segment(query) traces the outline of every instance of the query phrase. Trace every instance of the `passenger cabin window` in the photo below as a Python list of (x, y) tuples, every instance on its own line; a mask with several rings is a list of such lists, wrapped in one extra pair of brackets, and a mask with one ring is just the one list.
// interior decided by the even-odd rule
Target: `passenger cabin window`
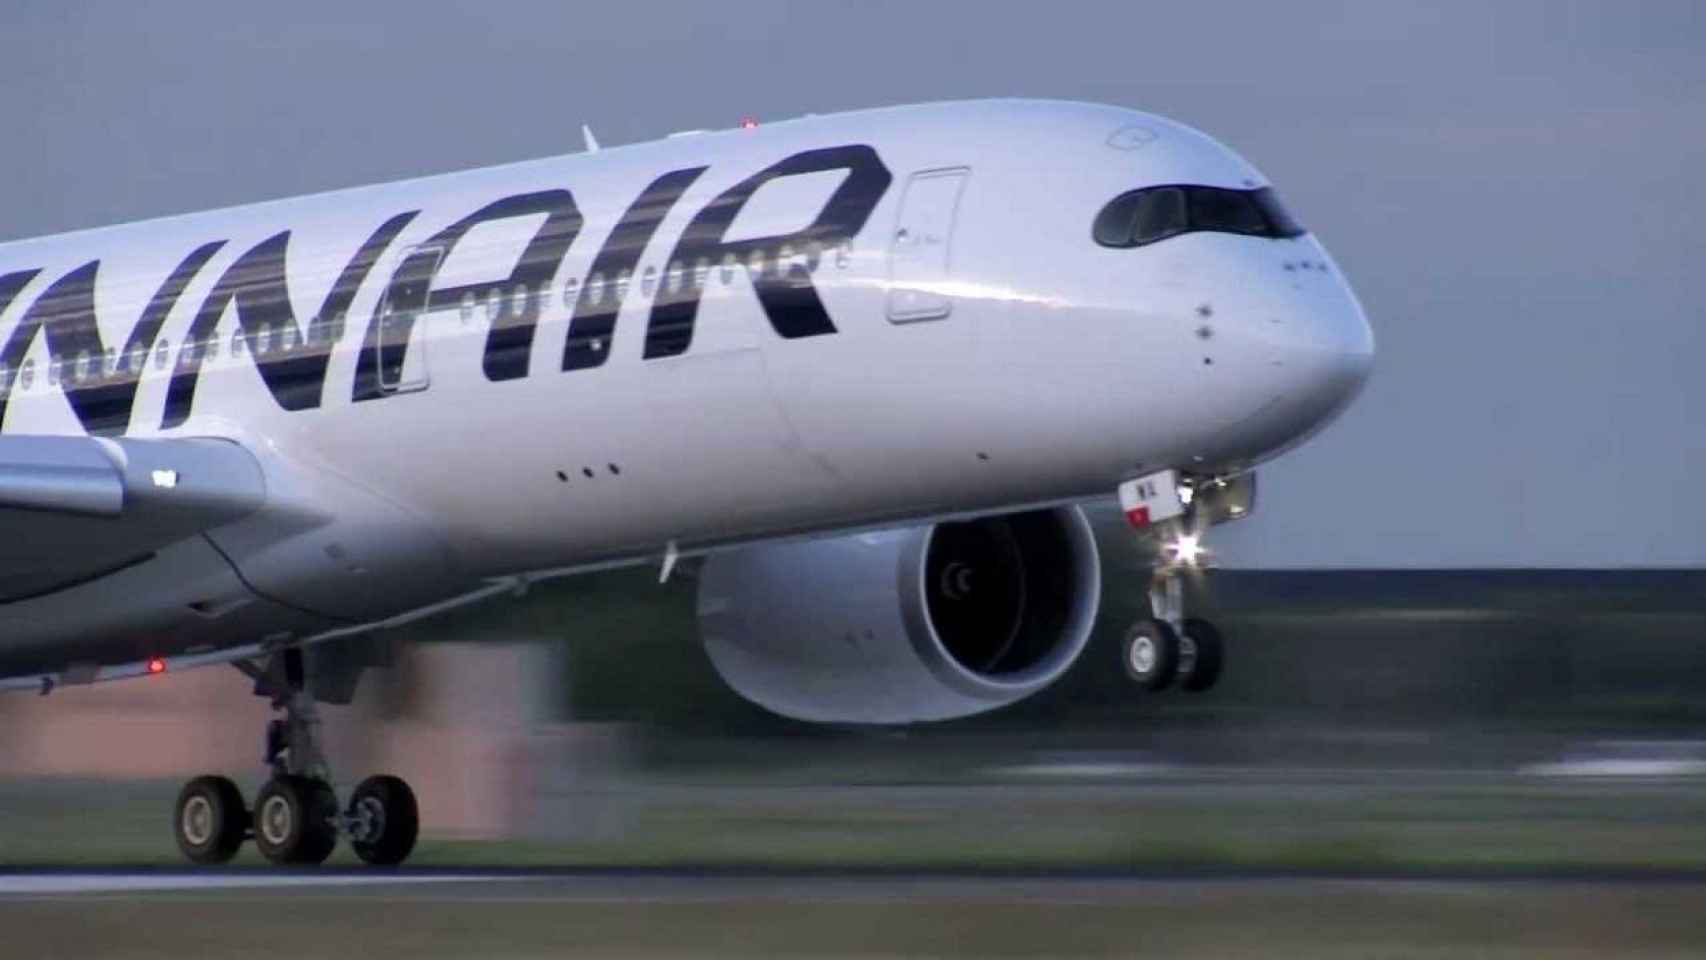
[(1190, 185), (1169, 185), (1140, 189), (1123, 194), (1107, 204), (1097, 216), (1093, 226), (1093, 237), (1098, 244), (1114, 248), (1133, 248), (1189, 232), (1216, 232), (1273, 238), (1292, 238), (1307, 232), (1285, 211), (1271, 188), (1242, 190)]

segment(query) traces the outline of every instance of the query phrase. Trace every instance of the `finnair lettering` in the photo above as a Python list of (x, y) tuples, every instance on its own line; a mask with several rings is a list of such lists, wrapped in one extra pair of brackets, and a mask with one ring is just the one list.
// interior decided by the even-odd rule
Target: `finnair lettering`
[[(162, 325), (185, 289), (225, 241), (217, 241), (202, 245), (186, 257), (165, 280), (142, 313), (122, 349), (109, 349), (102, 340), (95, 314), (94, 289), (100, 261), (93, 261), (72, 271), (39, 296), (12, 331), (0, 353), (0, 419), (17, 380), (34, 377), (26, 356), (38, 331), (44, 332), (52, 367), (84, 430), (95, 435), (121, 435), (129, 428), (139, 377)], [(24, 274), (0, 279), (0, 310), (10, 298), (5, 294), (6, 281)]]
[[(848, 145), (793, 154), (721, 192), (694, 215), (674, 246), (652, 304), (642, 354), (648, 360), (680, 355), (690, 348), (700, 300), (712, 267), (746, 269), (760, 305), (775, 332), (785, 340), (836, 333), (806, 265), (786, 255), (791, 250), (812, 261), (859, 234), (892, 182), (892, 175), (869, 145)], [(404, 366), (409, 325), (417, 312), (451, 308), (470, 301), (502, 303), (487, 337), (482, 365), (487, 380), (500, 382), (528, 376), (531, 348), (552, 280), (583, 230), (583, 217), (569, 189), (555, 189), (497, 199), (407, 249), (388, 279), (385, 294), (364, 327), (351, 396), (356, 401), (384, 399)], [(273, 400), (286, 412), (320, 407), (332, 351), (344, 336), (349, 308), (381, 259), (421, 213), (417, 210), (397, 214), (378, 226), (353, 255), (305, 326), (292, 311), (286, 258), (293, 231), (281, 230), (242, 254), (226, 268), (197, 310), (173, 362), (160, 424), (164, 430), (183, 424), (191, 415), (204, 363), (218, 350), (217, 327), (233, 311), (239, 328), (229, 349), (253, 362)], [(22, 314), (0, 347), (0, 423), (17, 390), (29, 388), (38, 375), (64, 393), (84, 430), (95, 435), (123, 435), (130, 427), (141, 375), (152, 358), (162, 370), (168, 360), (160, 332), (184, 292), (228, 241), (216, 240), (197, 247), (164, 279), (121, 345), (104, 343), (95, 313), (95, 288), (102, 261), (92, 259), (47, 287)], [(848, 174), (808, 226), (790, 234), (725, 242), (724, 236), (754, 192), (773, 179), (838, 170)], [(709, 168), (701, 166), (664, 173), (646, 186), (610, 231), (591, 264), (588, 275), (631, 276), (665, 216)], [(542, 213), (544, 220), (507, 276), (487, 282), (438, 289), (434, 282), (452, 250), (476, 225)], [(583, 285), (574, 304), (561, 370), (596, 368), (605, 362), (626, 286), (613, 298), (587, 287)], [(0, 274), (0, 316), (5, 314), (42, 271), (35, 269)], [(37, 373), (28, 356), (39, 332), (45, 339), (50, 369)]]
[(360, 247), (335, 282), (305, 331), (298, 323), (291, 308), (285, 259), (291, 231), (284, 231), (262, 242), (232, 264), (201, 306), (181, 347), (167, 397), (161, 428), (175, 427), (188, 419), (204, 359), (219, 322), (231, 304), (235, 303), (243, 350), (253, 359), (273, 397), (285, 411), (307, 409), (320, 406), (331, 347), (342, 337), (345, 315), (375, 262), (399, 232), (418, 215), (418, 211), (396, 215), (379, 227)]
[[(837, 332), (817, 295), (808, 268), (798, 263), (783, 263), (779, 253), (784, 248), (808, 252), (808, 257), (852, 238), (860, 231), (893, 178), (869, 146), (857, 145), (809, 151), (791, 156), (725, 191), (705, 206), (687, 227), (670, 258), (668, 276), (680, 277), (678, 284), (665, 284), (653, 304), (644, 352), (646, 359), (678, 355), (690, 347), (699, 304), (710, 266), (731, 257), (753, 274), (754, 289), (773, 328), (782, 338), (795, 339)], [(766, 183), (779, 178), (841, 169), (849, 173), (811, 224), (796, 233), (724, 243), (724, 235), (753, 194)]]
[[(405, 362), (404, 352), (415, 313), (423, 309), (433, 311), (456, 305), (467, 295), (482, 300), (492, 294), (518, 289), (540, 292), (550, 281), (581, 228), (582, 219), (569, 190), (552, 190), (500, 199), (447, 227), (422, 244), (394, 271), (385, 300), (390, 317), (373, 316), (364, 338), (353, 399), (360, 401), (385, 397), (381, 384), (395, 381)], [(434, 290), (431, 280), (462, 238), (479, 224), (542, 214), (547, 216), (508, 277), (498, 281)], [(495, 382), (524, 377), (543, 298), (529, 294), (520, 310), (510, 309), (494, 319), (482, 363), (487, 377)], [(389, 323), (383, 349), (380, 336), (381, 323)], [(426, 282), (410, 282), (413, 277)]]

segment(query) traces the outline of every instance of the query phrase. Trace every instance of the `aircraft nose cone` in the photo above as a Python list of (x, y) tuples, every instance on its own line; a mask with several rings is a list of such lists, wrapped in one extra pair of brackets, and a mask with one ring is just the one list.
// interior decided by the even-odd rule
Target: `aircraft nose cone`
[[(1178, 302), (1184, 321), (1171, 329), (1192, 336), (1189, 358), (1200, 379), (1193, 410), (1203, 423), (1214, 423), (1213, 436), (1196, 441), (1190, 455), (1204, 470), (1240, 470), (1277, 456), (1317, 435), (1356, 399), (1372, 372), (1375, 350), (1373, 332), (1353, 291), (1319, 245), (1307, 237), (1280, 248), (1238, 237), (1208, 238), (1199, 245), (1203, 264)], [(1158, 295), (1169, 295), (1175, 288), (1161, 286)]]
[(1372, 332), (1361, 307), (1347, 288), (1329, 303), (1317, 302), (1288, 318), (1289, 330), (1279, 346), (1277, 360), (1298, 417), (1314, 429), (1324, 425), (1342, 412), (1361, 391), (1373, 368), (1375, 347)]

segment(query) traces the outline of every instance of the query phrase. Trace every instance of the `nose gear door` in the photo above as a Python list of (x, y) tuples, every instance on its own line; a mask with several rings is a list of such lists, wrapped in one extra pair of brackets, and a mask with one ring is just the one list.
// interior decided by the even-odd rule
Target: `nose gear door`
[(889, 288), (886, 313), (891, 322), (899, 323), (946, 318), (953, 308), (947, 285), (952, 276), (951, 243), (957, 209), (969, 171), (966, 167), (923, 171), (913, 174), (905, 189), (889, 249)]

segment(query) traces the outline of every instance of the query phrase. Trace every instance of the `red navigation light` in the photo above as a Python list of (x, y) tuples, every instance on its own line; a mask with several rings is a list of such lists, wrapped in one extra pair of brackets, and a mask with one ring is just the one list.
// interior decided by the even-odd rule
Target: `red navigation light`
[(757, 128), (759, 124), (758, 119), (751, 117), (744, 117), (740, 122), (740, 128), (749, 130)]
[(167, 665), (164, 659), (156, 657), (149, 660), (146, 665), (146, 669), (149, 674), (160, 674), (166, 671)]

